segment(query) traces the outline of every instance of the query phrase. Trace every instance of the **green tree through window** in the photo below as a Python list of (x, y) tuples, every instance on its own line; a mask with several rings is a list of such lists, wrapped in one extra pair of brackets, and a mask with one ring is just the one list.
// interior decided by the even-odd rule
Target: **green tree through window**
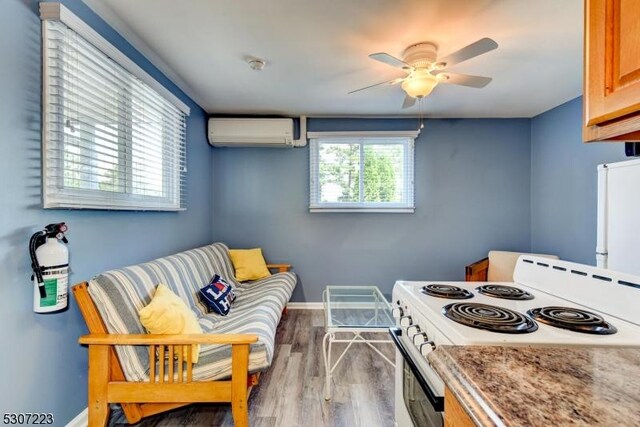
[(396, 190), (396, 171), (394, 167), (401, 161), (401, 151), (402, 147), (396, 146), (388, 147), (389, 153), (382, 153), (375, 149), (381, 145), (375, 146), (364, 146), (364, 157), (365, 161), (364, 170), (364, 202), (390, 202), (395, 200)]
[(359, 145), (355, 144), (323, 144), (320, 149), (320, 156), (322, 160), (320, 164), (319, 175), (320, 184), (323, 191), (322, 200), (330, 202), (355, 202), (359, 201), (359, 166), (360, 160), (359, 149)]
[[(322, 202), (399, 202), (400, 192), (397, 187), (403, 183), (398, 180), (403, 171), (403, 146), (399, 144), (339, 144), (325, 143), (320, 146), (319, 181)], [(362, 184), (360, 177), (361, 149), (364, 162)], [(361, 183), (363, 191), (363, 197), (361, 201), (360, 193)]]

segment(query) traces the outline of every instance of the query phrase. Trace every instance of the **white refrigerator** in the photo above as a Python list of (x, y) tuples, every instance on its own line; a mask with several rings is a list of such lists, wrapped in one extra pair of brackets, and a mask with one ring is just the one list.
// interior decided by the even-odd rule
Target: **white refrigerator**
[(597, 239), (596, 258), (598, 267), (606, 268), (635, 275), (640, 275), (640, 159), (598, 165), (598, 190)]

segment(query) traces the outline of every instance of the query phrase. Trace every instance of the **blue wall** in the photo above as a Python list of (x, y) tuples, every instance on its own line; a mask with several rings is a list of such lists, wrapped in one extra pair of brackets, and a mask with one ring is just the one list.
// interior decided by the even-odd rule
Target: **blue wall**
[(192, 112), (188, 122), (188, 158), (187, 211), (180, 213), (153, 213), (44, 210), (40, 208), (40, 102), (41, 90), (40, 25), (37, 2), (30, 0), (3, 0), (0, 4), (0, 94), (0, 181), (3, 185), (0, 191), (0, 223), (5, 224), (0, 234), (0, 321), (3, 347), (0, 356), (2, 379), (0, 383), (0, 412), (52, 412), (58, 424), (63, 425), (86, 407), (86, 349), (77, 345), (77, 339), (86, 329), (74, 301), (70, 305), (70, 310), (61, 314), (37, 315), (32, 312), (32, 293), (27, 244), (32, 233), (51, 222), (65, 221), (70, 225), (69, 240), (72, 270), (71, 282), (83, 281), (106, 269), (139, 262), (208, 243), (212, 234), (210, 170), (212, 151), (206, 142), (206, 116), (203, 111), (80, 1), (63, 1), (66, 5), (190, 106)]
[[(466, 119), (462, 120), (428, 120), (422, 133), (415, 143), (416, 214), (308, 213), (309, 148), (289, 149), (224, 148), (215, 150), (214, 165), (214, 237), (234, 247), (263, 246), (268, 261), (291, 262), (302, 280), (294, 292), (293, 301), (320, 301), (322, 289), (329, 284), (378, 285), (388, 295), (396, 279), (433, 279), (460, 280), (464, 278), (464, 265), (486, 256), (489, 249), (521, 250), (528, 251), (530, 247), (530, 119)], [(416, 120), (309, 119), (309, 131), (366, 130), (411, 130), (417, 127)]]
[(625, 160), (623, 143), (599, 143), (583, 144), (582, 139), (582, 98), (580, 97), (533, 118), (531, 125), (531, 222), (532, 248), (533, 252), (554, 253), (565, 259), (582, 263), (595, 264), (597, 201), (597, 164)]

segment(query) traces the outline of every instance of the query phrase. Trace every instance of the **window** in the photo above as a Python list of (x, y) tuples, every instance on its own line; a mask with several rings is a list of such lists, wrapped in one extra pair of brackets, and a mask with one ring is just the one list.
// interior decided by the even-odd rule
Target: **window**
[[(184, 210), (184, 183), (186, 171), (186, 119), (189, 113), (189, 108), (60, 4), (48, 4), (42, 9), (43, 19), (43, 198), (44, 208), (66, 208), (144, 210)], [(51, 15), (52, 7), (57, 7), (57, 14)]]
[(310, 212), (398, 212), (409, 213), (414, 211), (413, 190), (413, 148), (416, 132), (369, 132), (356, 133), (310, 132)]

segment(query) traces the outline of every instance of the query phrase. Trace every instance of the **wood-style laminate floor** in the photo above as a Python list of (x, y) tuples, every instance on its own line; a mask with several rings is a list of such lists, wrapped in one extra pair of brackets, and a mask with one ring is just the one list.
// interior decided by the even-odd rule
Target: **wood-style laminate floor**
[[(394, 425), (394, 375), (393, 368), (365, 344), (354, 344), (333, 374), (333, 400), (326, 402), (323, 397), (324, 368), (322, 354), (322, 342), (324, 331), (322, 310), (289, 310), (279, 325), (276, 338), (276, 351), (271, 368), (264, 373), (258, 386), (253, 389), (249, 398), (249, 414), (251, 427), (270, 426), (342, 426), (385, 427)], [(137, 426), (233, 426), (230, 406), (219, 404), (197, 404), (142, 420)], [(112, 411), (110, 426), (126, 424), (126, 420), (120, 411)], [(377, 345), (393, 361), (395, 356), (393, 344)], [(334, 344), (333, 357), (335, 361), (346, 344)]]

